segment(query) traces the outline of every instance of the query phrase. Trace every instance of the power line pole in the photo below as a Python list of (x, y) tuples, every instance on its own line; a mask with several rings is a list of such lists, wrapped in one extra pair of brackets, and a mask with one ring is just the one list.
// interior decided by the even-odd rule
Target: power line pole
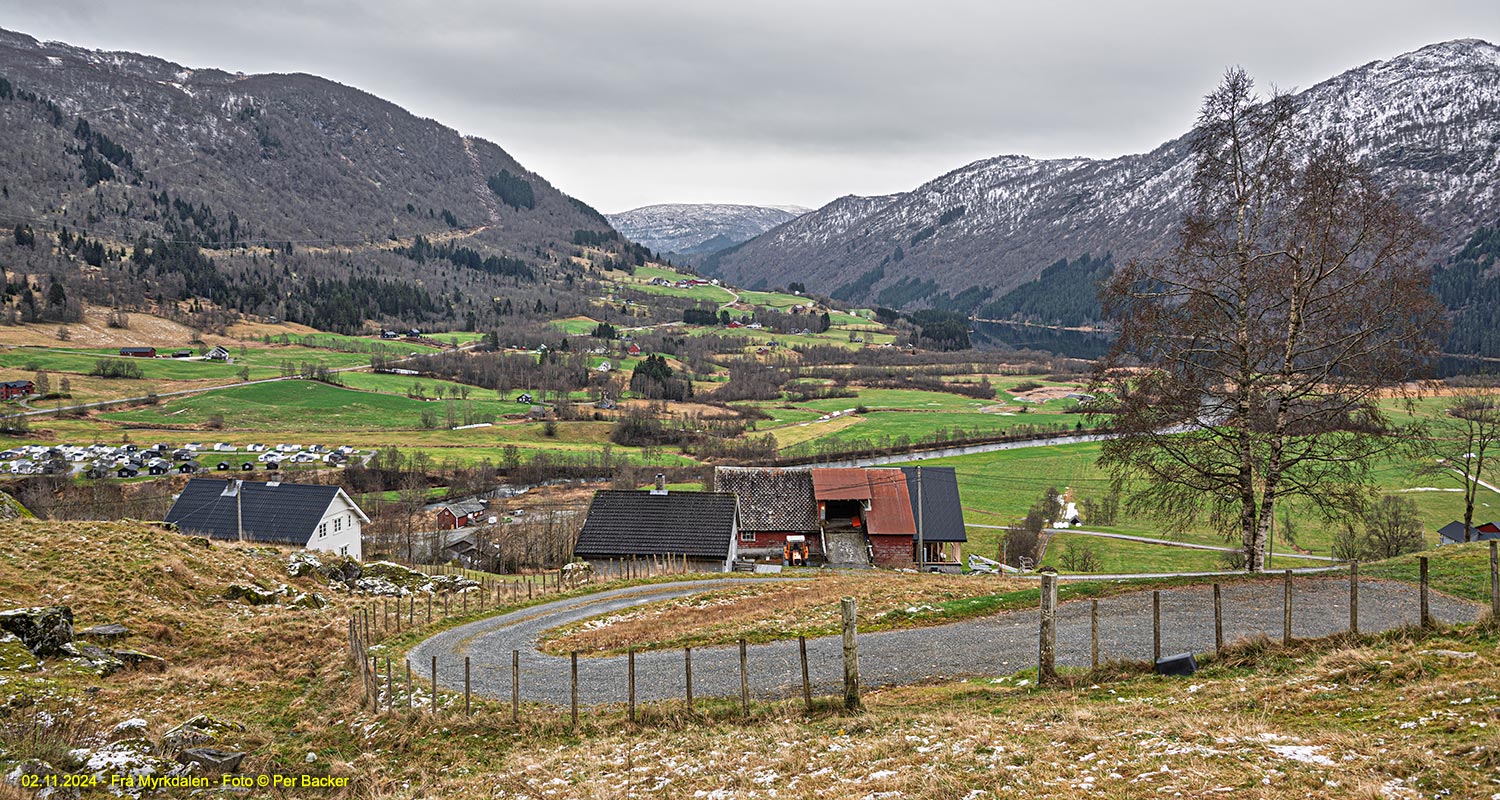
[(919, 573), (925, 573), (925, 559), (924, 514), (922, 468), (919, 464), (916, 468), (917, 498), (917, 532), (918, 554), (918, 565)]

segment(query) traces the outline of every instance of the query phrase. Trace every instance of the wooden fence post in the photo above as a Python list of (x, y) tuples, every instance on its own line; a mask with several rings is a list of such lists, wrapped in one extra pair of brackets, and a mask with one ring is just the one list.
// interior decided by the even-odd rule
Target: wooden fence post
[(808, 712), (812, 712), (812, 700), (810, 686), (806, 640), (805, 636), (798, 636), (802, 683), (802, 687), (805, 706)]
[(413, 709), (413, 685), (411, 664), (409, 659), (403, 659), (405, 670), (405, 675), (407, 702), (407, 707), (408, 713)]
[(1490, 556), (1490, 582), (1491, 604), (1491, 621), (1500, 625), (1500, 541), (1491, 540), (1489, 544)]
[(1160, 590), (1153, 590), (1152, 607), (1153, 633), (1153, 663), (1161, 659), (1161, 618), (1160, 614), (1161, 600), (1161, 595)]
[(694, 709), (694, 704), (692, 678), (692, 668), (691, 647), (685, 647), (684, 651), (685, 661), (685, 696), (687, 709), (691, 714)]
[(578, 654), (576, 650), (570, 652), (571, 672), (571, 716), (572, 726), (575, 730), (578, 726), (579, 713), (578, 708)]
[(1097, 669), (1099, 665), (1099, 636), (1098, 603), (1098, 599), (1092, 599), (1090, 612), (1091, 632), (1091, 668)]
[(1419, 604), (1420, 612), (1419, 617), (1421, 626), (1426, 628), (1433, 626), (1433, 620), (1430, 613), (1429, 594), (1429, 566), (1427, 557), (1419, 557), (1419, 589), (1420, 593)]
[(1219, 583), (1213, 583), (1214, 622), (1215, 654), (1219, 653), (1223, 648), (1223, 626), (1222, 603), (1221, 587)]
[(739, 652), (741, 687), (742, 711), (743, 715), (748, 717), (749, 713), (749, 692), (748, 675), (747, 652), (747, 643), (745, 638), (739, 638)]
[(426, 620), (429, 625), (432, 621), (432, 602), (433, 596), (431, 592), (428, 592), (426, 599)]
[(1351, 634), (1359, 635), (1358, 603), (1359, 593), (1358, 561), (1350, 562), (1350, 590), (1349, 613), (1349, 629)]
[(513, 650), (512, 657), (512, 719), (513, 723), (518, 722), (519, 716), (519, 690), (520, 686), (519, 671), (519, 650)]
[(1292, 571), (1289, 569), (1284, 572), (1284, 598), (1283, 645), (1290, 645), (1293, 639), (1292, 630), (1293, 623), (1292, 600)]
[(1048, 683), (1056, 680), (1057, 675), (1055, 666), (1056, 648), (1056, 621), (1057, 579), (1054, 574), (1042, 574), (1041, 583), (1039, 645), (1039, 664), (1038, 683)]
[(464, 710), (465, 716), (471, 715), (471, 672), (470, 657), (466, 656), (464, 663)]
[(860, 695), (856, 615), (856, 600), (851, 595), (841, 598), (845, 707), (849, 710), (858, 710), (861, 704)]
[(636, 723), (636, 681), (635, 658), (635, 650), (632, 648), (627, 650), (628, 676), (628, 717), (631, 724)]
[(408, 626), (409, 628), (414, 626), (415, 602), (415, 594), (409, 599), (408, 610)]
[(437, 655), (431, 656), (431, 705), (430, 709), (431, 713), (436, 714), (438, 707)]

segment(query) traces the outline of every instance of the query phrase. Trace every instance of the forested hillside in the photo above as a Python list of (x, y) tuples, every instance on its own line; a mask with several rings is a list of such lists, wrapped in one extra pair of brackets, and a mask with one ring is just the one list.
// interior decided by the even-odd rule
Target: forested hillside
[(334, 330), (352, 330), (365, 323), (494, 328), (507, 315), (572, 312), (592, 266), (645, 261), (645, 251), (622, 240), (598, 211), (558, 191), (491, 142), (469, 137), (356, 89), (309, 75), (248, 75), (187, 68), (148, 56), (90, 51), (0, 30), (0, 224), (0, 263), (10, 274), (0, 306), (0, 321), (76, 318), (83, 302), (199, 317), (206, 325), (238, 313), (272, 316)]

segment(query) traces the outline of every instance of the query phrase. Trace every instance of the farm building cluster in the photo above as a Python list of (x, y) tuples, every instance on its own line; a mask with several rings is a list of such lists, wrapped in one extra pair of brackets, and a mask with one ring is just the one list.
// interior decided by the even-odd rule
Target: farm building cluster
[(576, 556), (590, 561), (658, 556), (682, 557), (702, 570), (727, 571), (739, 564), (816, 565), (845, 568), (923, 568), (958, 571), (966, 536), (956, 475), (952, 467), (850, 468), (785, 468), (719, 467), (715, 471), (713, 492), (669, 491), (662, 485), (648, 491), (603, 490), (595, 494), (575, 548)]

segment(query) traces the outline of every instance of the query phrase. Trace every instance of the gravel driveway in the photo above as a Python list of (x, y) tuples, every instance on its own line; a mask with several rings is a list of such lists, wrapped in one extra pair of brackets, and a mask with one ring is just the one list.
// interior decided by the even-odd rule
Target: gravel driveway
[[(473, 691), (479, 695), (510, 699), (512, 651), (520, 651), (521, 700), (566, 705), (570, 699), (569, 658), (541, 654), (536, 648), (539, 635), (553, 627), (634, 606), (746, 583), (747, 579), (731, 578), (624, 588), (545, 604), (467, 624), (424, 640), (408, 655), (415, 675), (428, 676), (431, 656), (438, 656), (438, 682), (448, 690), (463, 691), (463, 657), (471, 657)], [(911, 683), (938, 678), (1008, 674), (1036, 664), (1038, 611), (1026, 610), (937, 626), (859, 635), (860, 676), (865, 686)], [(1100, 599), (1100, 659), (1150, 659), (1152, 652), (1151, 592), (1141, 591)], [(1210, 651), (1213, 646), (1212, 591), (1210, 585), (1162, 590), (1163, 654)], [(1257, 581), (1222, 586), (1225, 641), (1262, 633), (1280, 638), (1283, 614), (1281, 581)], [(1348, 618), (1348, 579), (1308, 578), (1293, 582), (1294, 635), (1303, 639), (1345, 631)], [(748, 659), (751, 692), (759, 698), (799, 696), (800, 672), (796, 640), (749, 646)], [(1418, 623), (1418, 591), (1408, 584), (1378, 580), (1360, 580), (1360, 624), (1365, 633)], [(637, 699), (643, 702), (684, 696), (684, 656), (680, 650), (636, 654)], [(735, 696), (740, 690), (738, 647), (693, 649), (694, 696)], [(624, 702), (628, 697), (626, 657), (579, 658), (580, 704)], [(1075, 601), (1058, 606), (1058, 664), (1068, 666), (1089, 665), (1089, 603)], [(842, 688), (841, 638), (833, 636), (808, 641), (810, 675), (816, 693), (837, 694)], [(1479, 618), (1478, 606), (1433, 593), (1431, 613), (1442, 621), (1471, 621)]]

